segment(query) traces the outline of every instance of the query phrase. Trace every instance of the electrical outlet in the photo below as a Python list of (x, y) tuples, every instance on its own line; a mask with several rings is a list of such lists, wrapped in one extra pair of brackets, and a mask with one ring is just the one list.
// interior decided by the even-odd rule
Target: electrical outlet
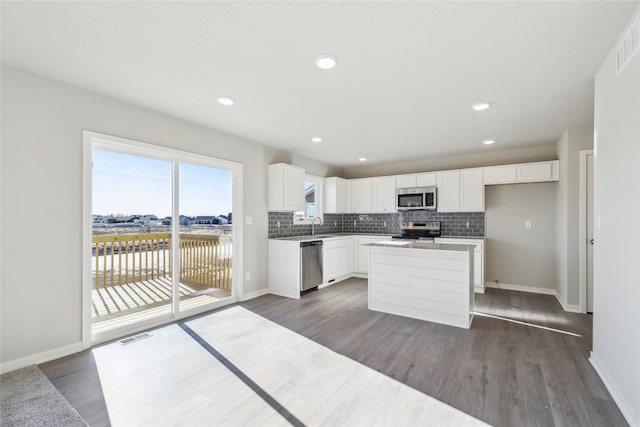
[(470, 226), (470, 224), (468, 220), (466, 223), (466, 228), (469, 228)]
[(527, 229), (531, 229), (532, 227), (532, 222), (528, 220), (529, 221), (525, 221), (525, 228)]
[(280, 221), (277, 221), (277, 227), (279, 230), (280, 226)]
[(246, 272), (245, 277), (246, 281), (250, 281), (251, 279), (251, 274), (250, 272)]

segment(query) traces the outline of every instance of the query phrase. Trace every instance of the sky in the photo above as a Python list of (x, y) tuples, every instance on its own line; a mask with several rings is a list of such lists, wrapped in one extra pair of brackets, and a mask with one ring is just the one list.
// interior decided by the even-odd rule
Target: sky
[[(93, 149), (93, 175), (92, 210), (93, 214), (106, 215), (114, 214), (135, 215), (155, 214), (160, 218), (171, 216), (171, 189), (172, 169), (171, 162), (103, 150)], [(179, 210), (180, 214), (189, 216), (226, 215), (232, 211), (232, 171), (223, 170), (184, 163), (180, 163), (180, 191)]]

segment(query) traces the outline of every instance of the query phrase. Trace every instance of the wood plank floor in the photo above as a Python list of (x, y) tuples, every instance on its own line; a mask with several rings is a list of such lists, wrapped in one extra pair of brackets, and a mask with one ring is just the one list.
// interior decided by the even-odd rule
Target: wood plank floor
[[(490, 424), (504, 426), (626, 426), (626, 422), (588, 361), (591, 344), (591, 316), (564, 312), (554, 297), (488, 288), (486, 295), (476, 295), (476, 311), (496, 317), (476, 316), (470, 330), (466, 330), (369, 311), (367, 307), (367, 285), (364, 279), (351, 279), (293, 300), (267, 295), (238, 305), (390, 377)], [(109, 425), (100, 383), (91, 350), (41, 365), (42, 370), (85, 419), (93, 426)], [(521, 324), (529, 323), (549, 329)]]

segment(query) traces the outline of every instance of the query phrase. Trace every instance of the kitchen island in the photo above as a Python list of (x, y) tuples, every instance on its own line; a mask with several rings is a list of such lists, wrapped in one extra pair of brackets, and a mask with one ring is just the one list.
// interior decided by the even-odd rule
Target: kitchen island
[(369, 243), (370, 249), (369, 266), (368, 307), (372, 310), (469, 329), (473, 318), (474, 286), (473, 276), (474, 264), (474, 246), (465, 245), (398, 241)]

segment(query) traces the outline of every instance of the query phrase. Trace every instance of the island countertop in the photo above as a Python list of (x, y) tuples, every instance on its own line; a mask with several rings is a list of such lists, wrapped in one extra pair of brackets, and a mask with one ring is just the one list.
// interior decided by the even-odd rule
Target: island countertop
[(431, 250), (456, 251), (457, 252), (472, 252), (476, 249), (474, 245), (455, 244), (443, 243), (433, 243), (421, 241), (401, 241), (394, 240), (390, 241), (385, 241), (370, 243), (362, 246), (378, 247), (393, 248)]

